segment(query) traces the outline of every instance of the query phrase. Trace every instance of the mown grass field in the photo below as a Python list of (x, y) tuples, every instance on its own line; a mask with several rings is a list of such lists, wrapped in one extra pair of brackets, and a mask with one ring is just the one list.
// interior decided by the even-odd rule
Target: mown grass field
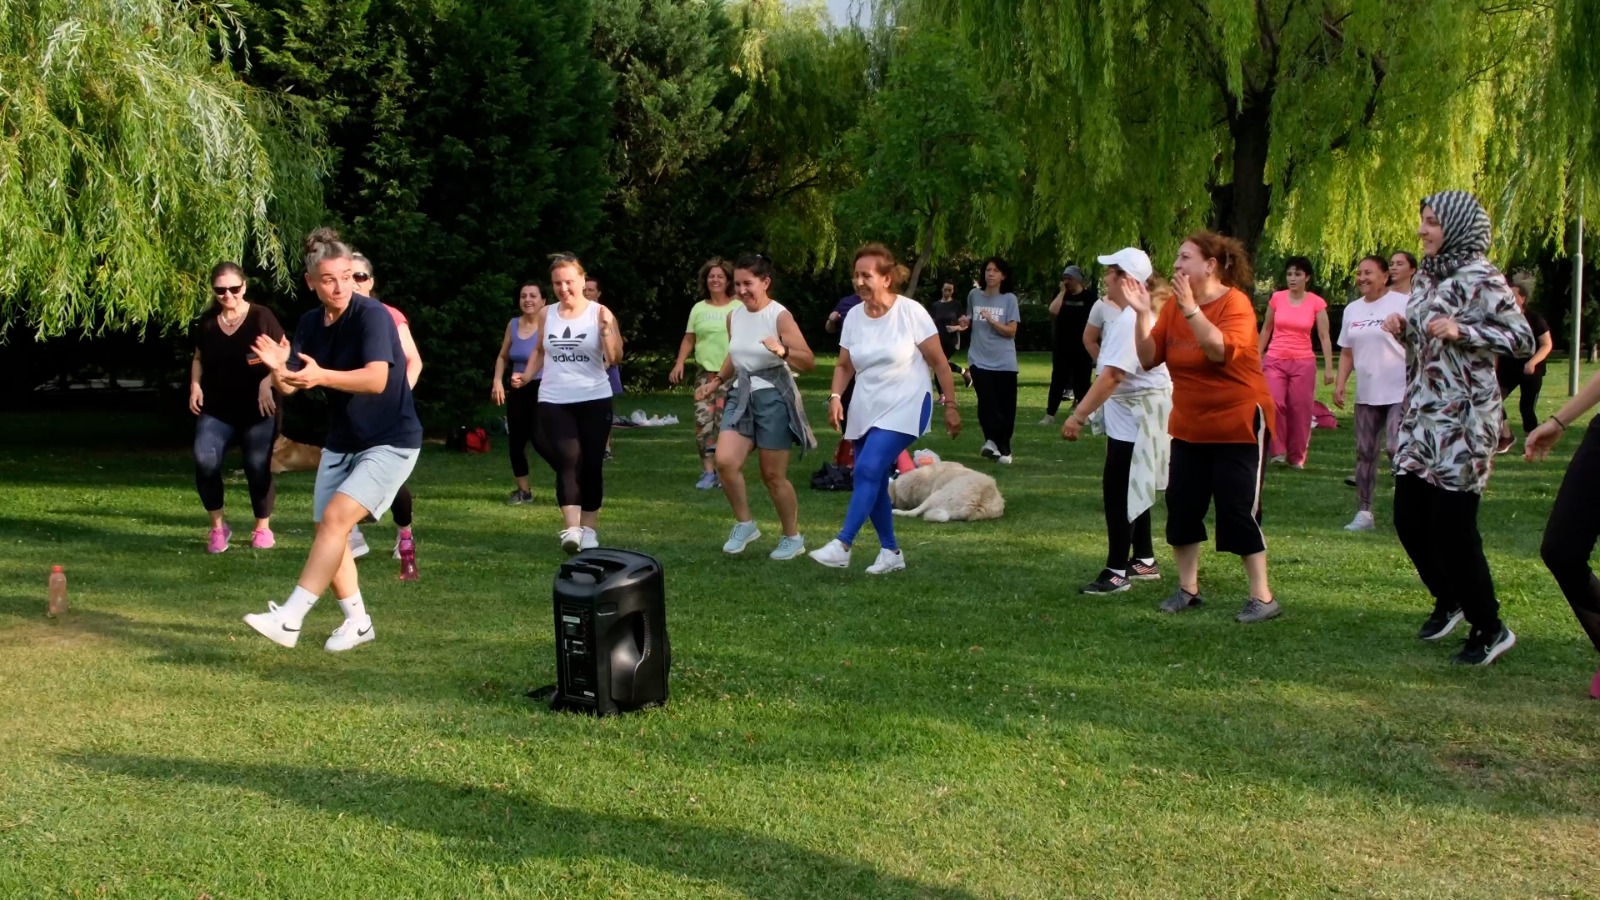
[[(1351, 431), (1317, 432), (1306, 472), (1271, 471), (1265, 501), (1273, 577), (1285, 615), (1256, 627), (1232, 622), (1245, 582), (1233, 557), (1204, 556), (1205, 612), (1170, 618), (1154, 611), (1173, 579), (1106, 599), (1075, 595), (1102, 562), (1099, 438), (1071, 446), (1038, 425), (1048, 364), (1035, 357), (1026, 366), (1016, 466), (997, 472), (1009, 506), (1004, 520), (968, 525), (899, 524), (910, 570), (880, 581), (861, 574), (877, 545), (864, 535), (850, 573), (766, 560), (777, 530), (738, 559), (719, 553), (731, 519), (720, 493), (698, 493), (688, 426), (618, 432), (601, 541), (651, 552), (665, 563), (674, 666), (668, 707), (605, 721), (547, 712), (523, 693), (555, 679), (549, 602), (559, 521), (542, 474), (535, 506), (504, 507), (511, 480), (500, 444), (485, 458), (427, 449), (414, 479), (421, 582), (401, 584), (385, 551), (360, 563), (378, 641), (338, 657), (320, 649), (339, 617), (331, 598), (311, 614), (300, 647), (286, 651), (254, 635), (239, 618), (287, 595), (309, 542), (310, 473), (281, 477), (275, 551), (247, 550), (243, 476), (229, 478), (235, 549), (208, 557), (183, 433), (131, 415), (4, 415), (0, 427), (0, 897), (1597, 897), (1600, 707), (1585, 692), (1596, 659), (1536, 556), (1545, 517), (1576, 433), (1548, 464), (1503, 457), (1482, 515), (1491, 562), (1518, 646), (1490, 670), (1460, 670), (1447, 662), (1463, 633), (1435, 647), (1413, 637), (1429, 605), (1388, 524), (1388, 492), (1381, 489), (1376, 533), (1349, 535)], [(802, 529), (815, 547), (837, 530), (847, 497), (801, 490)], [(51, 563), (67, 567), (75, 612), (62, 622), (45, 619), (45, 576)], [(961, 393), (968, 434), (921, 443), (978, 466), (972, 394)], [(623, 404), (689, 418), (685, 392)], [(367, 529), (376, 552), (389, 548), (391, 524)], [(775, 525), (751, 465), (759, 518)], [(821, 462), (821, 454), (795, 464), (797, 484)]]

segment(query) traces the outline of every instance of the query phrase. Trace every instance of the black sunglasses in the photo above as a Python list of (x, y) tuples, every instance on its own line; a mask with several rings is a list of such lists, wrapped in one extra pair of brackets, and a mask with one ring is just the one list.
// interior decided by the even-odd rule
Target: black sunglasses
[(241, 283), (233, 285), (214, 285), (213, 290), (215, 295), (220, 296), (227, 294), (236, 294), (242, 292), (244, 285)]
[(368, 273), (364, 272), (355, 272), (352, 276), (353, 280), (360, 282), (365, 282), (371, 280), (372, 276)]

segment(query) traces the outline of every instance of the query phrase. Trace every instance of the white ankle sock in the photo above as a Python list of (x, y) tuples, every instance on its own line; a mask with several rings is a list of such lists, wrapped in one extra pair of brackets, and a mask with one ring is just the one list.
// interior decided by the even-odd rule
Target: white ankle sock
[(1155, 565), (1155, 557), (1148, 557), (1146, 558), (1138, 558), (1139, 562), (1145, 565)]
[(298, 625), (318, 600), (318, 596), (297, 585), (283, 605), (281, 609), (287, 619)]
[(347, 619), (358, 620), (367, 617), (361, 593), (358, 591), (349, 598), (343, 598), (338, 601)]
[(1112, 568), (1108, 570), (1118, 577), (1126, 577), (1126, 570)]

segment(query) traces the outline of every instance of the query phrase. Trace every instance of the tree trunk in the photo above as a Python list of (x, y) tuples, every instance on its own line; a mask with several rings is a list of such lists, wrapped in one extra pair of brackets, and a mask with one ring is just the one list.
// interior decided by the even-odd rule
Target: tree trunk
[(1255, 260), (1270, 208), (1272, 190), (1264, 180), (1270, 141), (1271, 92), (1248, 93), (1242, 102), (1240, 110), (1229, 115), (1229, 129), (1231, 140), (1231, 181), (1213, 188), (1213, 228), (1240, 240)]
[(905, 290), (906, 295), (914, 298), (922, 274), (931, 259), (933, 246), (932, 225), (931, 221), (927, 226), (918, 251), (918, 256), (911, 270), (909, 281)]

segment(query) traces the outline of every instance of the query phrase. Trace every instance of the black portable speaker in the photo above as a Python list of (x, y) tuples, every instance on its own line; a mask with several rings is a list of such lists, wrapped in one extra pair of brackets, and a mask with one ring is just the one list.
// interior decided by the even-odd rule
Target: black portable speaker
[(667, 702), (670, 652), (664, 609), (664, 576), (660, 561), (641, 553), (614, 549), (595, 549), (582, 552), (562, 564), (554, 581), (553, 602), (557, 665), (557, 687), (550, 701), (552, 709), (612, 715)]

